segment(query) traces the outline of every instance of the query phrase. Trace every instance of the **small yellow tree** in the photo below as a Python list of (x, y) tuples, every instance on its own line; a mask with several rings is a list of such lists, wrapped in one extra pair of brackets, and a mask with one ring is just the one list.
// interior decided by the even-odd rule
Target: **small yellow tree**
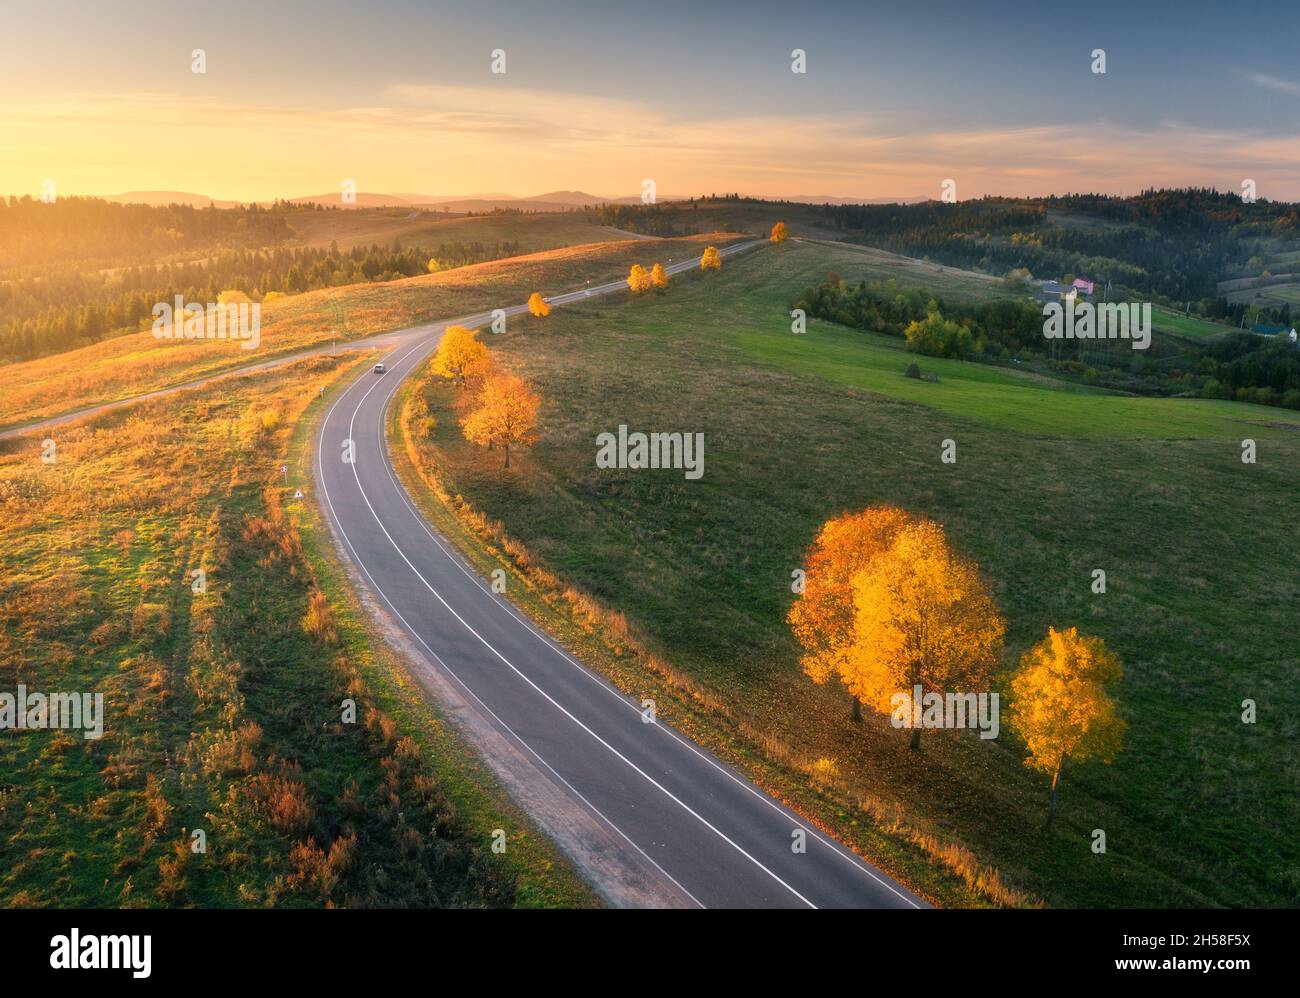
[(630, 289), (633, 294), (639, 294), (649, 289), (651, 285), (651, 278), (649, 274), (641, 264), (634, 264), (630, 270), (627, 282)]
[(427, 271), (430, 273), (438, 273), (442, 268), (442, 266), (436, 258), (431, 257), (427, 263)]
[(775, 244), (783, 243), (788, 237), (788, 230), (785, 221), (777, 221), (772, 228), (770, 236), (770, 241)]
[(1056, 811), (1058, 783), (1065, 760), (1080, 761), (1095, 758), (1109, 764), (1121, 749), (1125, 722), (1117, 716), (1106, 688), (1122, 679), (1122, 665), (1099, 637), (1083, 636), (1073, 627), (1060, 631), (1050, 627), (1048, 636), (1024, 654), (1011, 682), (1012, 699), (1008, 724), (1026, 743), (1030, 753), (1024, 765), (1051, 776), (1050, 800), (1046, 824), (1050, 828)]
[(719, 252), (715, 246), (708, 246), (703, 253), (700, 266), (702, 271), (720, 270), (721, 264), (721, 258)]
[(535, 317), (545, 317), (550, 314), (551, 307), (539, 292), (534, 292), (530, 297), (528, 301), (528, 309), (531, 315)]
[(669, 277), (662, 265), (656, 261), (650, 273), (650, 281), (654, 289), (659, 290), (666, 290), (669, 284)]
[(531, 444), (536, 438), (536, 428), (540, 399), (524, 379), (511, 374), (495, 373), (485, 377), (477, 395), (475, 407), (460, 421), (465, 438), (473, 443), (491, 448), (500, 443), (504, 452), (504, 467), (508, 469), (510, 446)]
[(467, 378), (478, 376), (486, 372), (490, 364), (488, 349), (477, 337), (477, 333), (457, 324), (446, 328), (431, 362), (431, 373), (450, 379), (455, 379), (458, 385), (463, 388)]

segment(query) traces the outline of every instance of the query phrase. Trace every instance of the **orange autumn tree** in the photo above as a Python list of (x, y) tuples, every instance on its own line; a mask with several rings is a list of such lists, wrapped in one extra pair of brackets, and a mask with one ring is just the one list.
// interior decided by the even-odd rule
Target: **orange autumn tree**
[[(791, 623), (806, 652), (802, 667), (816, 683), (836, 675), (860, 703), (883, 714), (893, 714), (892, 696), (918, 685), (931, 692), (969, 692), (988, 688), (1001, 653), (1005, 625), (981, 579), (976, 564), (950, 550), (941, 525), (890, 507), (880, 507), (827, 523), (818, 538), (819, 544), (839, 545), (841, 550), (822, 559), (821, 568), (833, 569), (820, 583), (812, 579), (818, 567), (818, 543), (811, 552), (804, 598), (811, 588), (823, 612), (806, 614), (792, 607)], [(912, 727), (911, 748), (919, 749), (921, 727)]]
[(528, 309), (531, 315), (535, 317), (545, 317), (550, 314), (551, 307), (539, 292), (534, 292), (528, 300)]
[(464, 388), (466, 379), (483, 375), (491, 366), (487, 346), (478, 340), (476, 330), (470, 330), (458, 324), (447, 328), (430, 363), (431, 372), (447, 379), (455, 379), (459, 387)]
[(460, 422), (465, 439), (473, 443), (491, 448), (500, 445), (504, 452), (504, 467), (509, 469), (510, 445), (526, 445), (535, 441), (540, 398), (523, 378), (506, 373), (490, 373), (483, 380), (472, 409)]
[[(853, 613), (852, 579), (886, 548), (899, 528), (912, 519), (903, 510), (889, 506), (878, 506), (856, 513), (845, 513), (826, 522), (819, 532), (805, 558), (803, 591), (790, 609), (787, 620), (804, 651), (801, 662), (804, 672), (818, 684), (843, 674), (846, 657), (853, 640)], [(852, 720), (861, 720), (861, 700), (852, 696)]]
[(721, 258), (718, 249), (714, 246), (709, 246), (704, 251), (702, 255), (700, 265), (702, 271), (719, 270), (721, 266)]
[(1049, 635), (1025, 654), (1011, 680), (1012, 699), (1008, 724), (1025, 741), (1030, 753), (1024, 765), (1051, 776), (1050, 800), (1046, 824), (1050, 828), (1056, 811), (1058, 784), (1065, 760), (1080, 762), (1094, 757), (1109, 764), (1120, 751), (1125, 724), (1117, 715), (1106, 688), (1122, 679), (1122, 665), (1099, 637), (1080, 635), (1075, 627), (1060, 631), (1049, 627)]
[(634, 264), (630, 270), (627, 282), (630, 289), (633, 294), (639, 294), (649, 289), (651, 285), (651, 276), (641, 264)]
[(650, 280), (652, 287), (658, 290), (662, 290), (667, 289), (669, 282), (669, 277), (662, 265), (656, 261), (650, 273)]
[(770, 241), (775, 244), (783, 243), (788, 237), (788, 230), (785, 221), (777, 221), (772, 228), (770, 236)]

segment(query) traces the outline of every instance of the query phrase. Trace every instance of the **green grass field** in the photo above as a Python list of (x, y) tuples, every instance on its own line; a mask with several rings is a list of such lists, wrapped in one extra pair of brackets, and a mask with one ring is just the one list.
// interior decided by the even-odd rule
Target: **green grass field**
[(816, 322), (809, 326), (809, 340), (789, 336), (788, 325), (755, 317), (754, 327), (736, 331), (736, 342), (750, 357), (794, 371), (919, 404), (957, 418), (975, 421), (987, 427), (1061, 438), (1217, 437), (1228, 441), (1279, 433), (1278, 427), (1300, 429), (1300, 417), (1290, 411), (1246, 409), (1237, 404), (1208, 400), (1172, 400), (1119, 395), (1007, 370), (939, 358), (925, 358), (919, 361), (923, 373), (938, 375), (938, 382), (898, 378), (901, 370), (912, 360), (897, 339)]
[(1257, 301), (1276, 305), (1287, 304), (1294, 306), (1300, 306), (1300, 284), (1289, 284), (1279, 285), (1260, 290)]
[[(664, 296), (569, 306), (492, 340), (505, 362), (533, 379), (543, 398), (544, 439), (505, 474), (496, 456), (461, 441), (443, 388), (430, 393), (439, 424), (431, 439), (438, 476), (527, 548), (535, 565), (626, 616), (632, 636), (696, 685), (705, 719), (679, 712), (682, 720), (768, 785), (895, 870), (901, 861), (874, 833), (898, 822), (994, 866), (1005, 883), (1054, 905), (1139, 906), (1300, 904), (1297, 776), (1295, 615), (1300, 538), (1289, 517), (1300, 481), (1300, 415), (1225, 402), (1136, 398), (1073, 388), (999, 368), (919, 358), (938, 383), (905, 379), (899, 341), (813, 322), (803, 338), (790, 333), (789, 304), (829, 269), (850, 280), (882, 278), (869, 255), (794, 242), (727, 263), (719, 276), (678, 278)], [(1007, 666), (1052, 626), (1074, 625), (1104, 638), (1125, 664), (1118, 706), (1130, 729), (1117, 762), (1066, 769), (1057, 825), (1043, 832), (1046, 786), (1022, 766), (1023, 751), (1006, 732), (993, 744), (956, 736), (929, 736), (919, 757), (879, 716), (853, 725), (843, 689), (815, 686), (801, 674), (787, 625), (791, 571), (825, 518), (878, 503), (893, 503), (942, 522), (954, 547), (978, 560), (1009, 622)], [(624, 422), (632, 429), (705, 433), (707, 471), (698, 483), (672, 471), (601, 471), (594, 466), (595, 436)], [(761, 760), (778, 757), (816, 762), (778, 772)], [(1258, 464), (1242, 464), (1240, 441), (1258, 441)], [(1238, 719), (1246, 697), (1260, 705), (1257, 725)], [(939, 461), (944, 438), (957, 441), (957, 465)], [(1095, 567), (1109, 575), (1106, 595), (1089, 591)], [(1097, 827), (1108, 835), (1105, 855), (1090, 851)]]
[(1258, 288), (1247, 288), (1231, 291), (1226, 295), (1230, 301), (1276, 308), (1284, 304), (1300, 305), (1300, 283), (1279, 283)]
[(1231, 332), (1234, 328), (1229, 325), (1214, 322), (1181, 313), (1169, 311), (1155, 306), (1152, 312), (1152, 326), (1156, 333), (1166, 332), (1194, 340), (1205, 340)]

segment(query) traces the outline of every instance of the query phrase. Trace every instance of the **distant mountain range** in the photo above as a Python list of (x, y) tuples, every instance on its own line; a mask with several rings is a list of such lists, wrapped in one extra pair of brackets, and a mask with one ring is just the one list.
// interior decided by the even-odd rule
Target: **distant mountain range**
[[(603, 197), (576, 190), (562, 190), (524, 197), (498, 192), (451, 196), (414, 193), (378, 193), (356, 192), (354, 204), (343, 204), (341, 191), (287, 198), (293, 204), (318, 204), (329, 207), (352, 208), (396, 207), (417, 210), (433, 209), (457, 213), (513, 209), (528, 211), (558, 211), (586, 208), (602, 204), (640, 205), (641, 196)], [(173, 203), (199, 207), (229, 208), (249, 203), (215, 198), (202, 194), (177, 191), (130, 191), (102, 197), (106, 200), (126, 204), (168, 205)], [(914, 203), (925, 198), (857, 198), (816, 195), (771, 196), (770, 200), (815, 204), (861, 204)], [(690, 200), (686, 195), (660, 195), (658, 200), (664, 202)], [(260, 201), (261, 205), (269, 205), (271, 201)]]
[[(498, 192), (451, 196), (414, 193), (379, 193), (357, 192), (353, 204), (343, 204), (341, 192), (335, 192), (287, 198), (293, 204), (318, 204), (329, 207), (354, 208), (394, 207), (416, 209), (435, 209), (450, 212), (489, 211), (500, 208), (534, 211), (557, 211), (590, 207), (607, 203), (638, 204), (641, 200), (639, 196), (613, 198), (596, 196), (580, 191), (556, 191), (525, 197)], [(130, 191), (119, 194), (105, 195), (105, 200), (121, 203), (163, 205), (174, 203), (206, 208), (210, 203), (220, 208), (233, 207), (247, 202), (220, 199), (197, 193), (177, 191)], [(686, 200), (683, 196), (668, 195), (660, 199), (665, 201)], [(271, 201), (260, 201), (265, 206)]]
[[(435, 208), (439, 210), (455, 212), (478, 212), (499, 209), (515, 209), (529, 211), (558, 211), (586, 208), (602, 204), (638, 204), (641, 200), (639, 196), (623, 197), (603, 197), (576, 190), (562, 190), (524, 197), (498, 192), (450, 196), (413, 193), (377, 194), (357, 193), (355, 207), (408, 207), (414, 209)], [(343, 206), (340, 192), (303, 196), (289, 199), (296, 204), (318, 203), (327, 206)], [(687, 199), (682, 196), (669, 195), (660, 199), (667, 201)]]
[(206, 207), (210, 205), (220, 208), (229, 208), (239, 206), (241, 202), (230, 200), (215, 199), (205, 195), (176, 191), (131, 191), (120, 194), (102, 196), (104, 200), (125, 204), (133, 204), (164, 205), (176, 203), (196, 207)]

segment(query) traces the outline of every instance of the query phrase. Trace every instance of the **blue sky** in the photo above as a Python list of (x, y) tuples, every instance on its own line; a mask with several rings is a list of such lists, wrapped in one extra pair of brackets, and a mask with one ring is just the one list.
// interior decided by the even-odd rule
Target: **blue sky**
[[(636, 193), (644, 176), (671, 194), (716, 190), (856, 196), (932, 196), (946, 177), (956, 178), (960, 196), (1076, 189), (1125, 191), (1187, 182), (1235, 188), (1245, 176), (1258, 179), (1261, 196), (1300, 198), (1300, 57), (1300, 4), (1080, 4), (664, 3), (621, 5), (590, 3), (225, 3), (143, 2), (72, 4), (57, 1), (39, 6), (6, 2), (0, 53), (0, 101), (11, 139), (0, 152), (0, 190), (35, 191), (44, 176), (62, 177), (65, 192), (164, 187), (238, 198), (319, 192), (355, 175), (361, 189), (454, 194), (500, 189), (525, 194), (562, 186), (615, 195)], [(200, 161), (173, 148), (175, 142), (241, 149), (242, 162)], [(193, 47), (207, 51), (208, 73), (189, 72)], [(490, 51), (507, 52), (507, 74), (489, 73)], [(789, 72), (793, 48), (807, 51), (807, 74)], [(1106, 74), (1090, 72), (1094, 48), (1106, 49)]]

